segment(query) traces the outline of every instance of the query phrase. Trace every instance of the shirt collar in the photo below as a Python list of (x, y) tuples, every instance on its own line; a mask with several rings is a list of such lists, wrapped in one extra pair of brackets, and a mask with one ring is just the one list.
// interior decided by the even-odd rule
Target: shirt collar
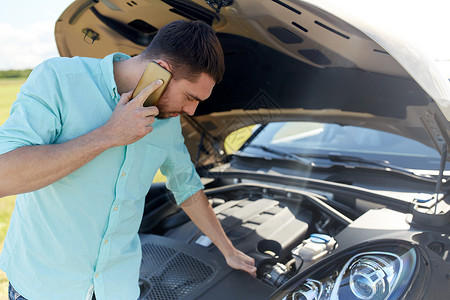
[(105, 80), (105, 82), (112, 98), (112, 99), (116, 99), (120, 98), (120, 96), (117, 91), (117, 88), (116, 83), (114, 77), (113, 66), (113, 62), (118, 61), (119, 61), (131, 58), (130, 56), (119, 52), (115, 53), (113, 53), (103, 58), (100, 63), (102, 73)]

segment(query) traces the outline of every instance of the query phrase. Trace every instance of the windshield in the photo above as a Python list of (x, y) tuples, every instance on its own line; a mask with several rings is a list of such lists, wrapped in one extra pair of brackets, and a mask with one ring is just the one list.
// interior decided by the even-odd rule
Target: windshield
[(413, 140), (400, 136), (376, 130), (353, 126), (345, 126), (334, 124), (311, 122), (280, 122), (269, 124), (251, 141), (250, 145), (241, 150), (241, 153), (253, 156), (267, 156), (267, 148), (277, 151), (284, 152), (314, 159), (324, 159), (329, 156), (346, 156), (357, 157), (369, 161), (385, 162), (399, 167), (417, 170), (430, 170), (435, 171), (439, 170), (440, 156), (436, 150)]

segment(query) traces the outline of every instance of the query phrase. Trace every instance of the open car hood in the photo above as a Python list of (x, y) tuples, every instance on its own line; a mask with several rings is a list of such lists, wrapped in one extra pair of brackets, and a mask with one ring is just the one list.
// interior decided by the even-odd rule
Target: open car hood
[(65, 10), (56, 23), (55, 34), (60, 56), (80, 56), (103, 57), (117, 50), (135, 56), (145, 48), (159, 28), (176, 19), (198, 19), (211, 24), (216, 31), (224, 49), (226, 69), (223, 81), (216, 86), (209, 100), (200, 104), (194, 117), (182, 116), (182, 123), (187, 145), (192, 155), (198, 158), (199, 142), (222, 156), (225, 137), (234, 130), (248, 125), (290, 120), (311, 120), (353, 125), (387, 131), (417, 140), (444, 153), (446, 145), (450, 146), (450, 82), (440, 66), (414, 43), (410, 42), (401, 30), (412, 25), (394, 23), (396, 16), (388, 1), (374, 1), (370, 4), (352, 0), (342, 1), (323, 0), (295, 1), (263, 0), (208, 1), (229, 4), (216, 12), (203, 0), (188, 1), (174, 0), (130, 1), (106, 0), (102, 1), (78, 0)]

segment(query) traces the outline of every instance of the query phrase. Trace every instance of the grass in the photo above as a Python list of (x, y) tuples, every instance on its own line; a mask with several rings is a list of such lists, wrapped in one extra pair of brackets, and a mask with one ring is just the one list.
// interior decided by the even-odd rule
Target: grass
[[(15, 79), (0, 79), (0, 125), (5, 122), (9, 115), (10, 108), (21, 86), (25, 80), (24, 78)], [(7, 196), (9, 197), (0, 198), (0, 250), (2, 249), (5, 236), (9, 225), (11, 214), (14, 208), (15, 200), (15, 196)], [(240, 147), (250, 135), (252, 127), (246, 127), (236, 132), (227, 138), (225, 142), (226, 152), (230, 153), (240, 148)], [(8, 299), (7, 295), (8, 281), (4, 272), (0, 270), (0, 300), (6, 300)], [(161, 174), (159, 170), (158, 171), (153, 182), (165, 182), (166, 180), (165, 176)]]

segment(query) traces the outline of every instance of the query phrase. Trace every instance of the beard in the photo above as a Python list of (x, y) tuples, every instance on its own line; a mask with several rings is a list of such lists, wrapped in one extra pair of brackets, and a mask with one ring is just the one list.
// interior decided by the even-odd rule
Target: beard
[(169, 114), (161, 113), (156, 116), (154, 117), (157, 119), (162, 120), (167, 119), (172, 117), (172, 114)]
[(162, 110), (160, 110), (159, 114), (156, 116), (154, 117), (157, 119), (166, 119), (170, 118), (175, 117), (181, 114), (180, 112), (166, 112)]
[(162, 96), (161, 97), (156, 104), (156, 106), (159, 110), (159, 114), (154, 118), (159, 119), (166, 119), (174, 117), (182, 114), (183, 112), (173, 110), (177, 108), (174, 108), (172, 104), (171, 106), (171, 101), (169, 100), (171, 95), (169, 88), (162, 94)]
[(174, 117), (182, 114), (182, 112), (175, 111), (174, 112), (172, 107), (172, 109), (163, 103), (157, 103), (156, 106), (158, 108), (159, 112), (160, 113), (156, 116), (154, 117), (157, 119), (166, 119)]

